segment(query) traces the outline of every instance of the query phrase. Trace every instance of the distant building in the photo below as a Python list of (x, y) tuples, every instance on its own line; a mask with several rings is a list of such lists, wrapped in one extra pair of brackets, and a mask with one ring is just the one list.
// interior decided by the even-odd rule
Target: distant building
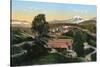
[(64, 26), (55, 27), (50, 29), (50, 34), (59, 34), (68, 32), (71, 26), (67, 26), (63, 25)]

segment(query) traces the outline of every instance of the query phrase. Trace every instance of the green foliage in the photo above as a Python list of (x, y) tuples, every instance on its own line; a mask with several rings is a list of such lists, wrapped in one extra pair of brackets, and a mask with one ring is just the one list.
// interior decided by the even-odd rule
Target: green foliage
[(72, 58), (68, 58), (56, 53), (52, 53), (54, 54), (49, 54), (45, 56), (41, 56), (35, 63), (36, 64), (50, 64), (63, 63), (67, 63), (80, 62), (85, 62), (86, 61), (85, 58), (81, 57)]
[(52, 53), (54, 54), (49, 54), (45, 56), (40, 57), (38, 61), (35, 63), (40, 64), (48, 64), (61, 63), (65, 63), (69, 61), (69, 59), (56, 53)]
[[(35, 33), (35, 38), (34, 42), (35, 44), (40, 46), (40, 47), (45, 49), (45, 45), (47, 46), (48, 39), (50, 38), (49, 33), (49, 25), (47, 21), (46, 23), (45, 15), (44, 14), (40, 14), (36, 16), (35, 16), (34, 20), (32, 22), (32, 28), (31, 28), (34, 33)], [(47, 50), (43, 51), (45, 52)], [(44, 49), (39, 49), (42, 50)]]
[(31, 36), (27, 35), (29, 33), (22, 32), (24, 31), (18, 28), (15, 28), (11, 30), (11, 43), (14, 44), (20, 43), (24, 41), (32, 41), (33, 39)]
[(96, 47), (96, 41), (91, 39), (89, 39), (88, 42), (90, 45)]
[(77, 51), (78, 56), (84, 56), (84, 47), (83, 43), (86, 41), (87, 37), (85, 33), (81, 30), (76, 28), (71, 28), (73, 29), (69, 30), (70, 31), (64, 34), (64, 35), (72, 37), (74, 41), (73, 45), (73, 49), (74, 49), (76, 53)]
[(72, 37), (63, 35), (61, 36), (56, 36), (56, 38), (61, 39), (72, 39)]
[(97, 54), (96, 53), (91, 56), (92, 60), (92, 61), (96, 61), (97, 59)]
[[(74, 41), (73, 46), (74, 51), (77, 52), (78, 56), (78, 57), (83, 57), (88, 54), (94, 51), (95, 50), (91, 49), (84, 50), (84, 46), (83, 43), (86, 42), (90, 45), (94, 47), (96, 47), (96, 40), (92, 37), (94, 36), (92, 36), (85, 31), (80, 30), (82, 29), (75, 28), (73, 28), (69, 30), (69, 32), (63, 34), (64, 36), (68, 36), (72, 37)], [(93, 55), (92, 58), (92, 60), (96, 60), (96, 55)], [(79, 58), (77, 59), (81, 60)]]
[(78, 57), (74, 60), (76, 60), (76, 62), (86, 62), (85, 58), (83, 57)]
[(11, 55), (19, 53), (23, 50), (22, 49), (21, 47), (13, 46), (11, 48)]
[(88, 24), (88, 21), (87, 24), (80, 25), (81, 28), (86, 29), (93, 33), (96, 33), (96, 25), (91, 23), (92, 24)]
[[(25, 63), (29, 63), (26, 61), (30, 61), (29, 62), (34, 59), (38, 58), (43, 55), (48, 54), (47, 50), (44, 46), (45, 44), (46, 46), (48, 41), (49, 35), (48, 36), (49, 30), (49, 26), (45, 19), (45, 15), (43, 14), (39, 14), (39, 15), (35, 17), (32, 23), (32, 30), (35, 34), (36, 32), (36, 35), (33, 43), (31, 44), (30, 44), (26, 41), (33, 41), (33, 38), (28, 35), (26, 34), (28, 33), (26, 33), (22, 30), (18, 28), (19, 29), (15, 28), (11, 30), (11, 36), (12, 34), (11, 40), (12, 44), (16, 44), (17, 44), (17, 46), (19, 47), (13, 47), (13, 45), (12, 46), (12, 50), (13, 50), (11, 54), (12, 55), (16, 54), (21, 53), (21, 50), (25, 50), (28, 52), (25, 54), (23, 54), (19, 56), (14, 56), (16, 57), (12, 58), (11, 65), (21, 65)], [(19, 43), (23, 43), (21, 42), (26, 42), (21, 45), (18, 44)], [(21, 59), (22, 58), (24, 59)]]
[(35, 16), (34, 20), (32, 22), (32, 28), (31, 28), (34, 33), (35, 31), (36, 35), (41, 36), (47, 36), (49, 32), (49, 26), (47, 21), (46, 23), (45, 16), (44, 14), (40, 14), (36, 16)]

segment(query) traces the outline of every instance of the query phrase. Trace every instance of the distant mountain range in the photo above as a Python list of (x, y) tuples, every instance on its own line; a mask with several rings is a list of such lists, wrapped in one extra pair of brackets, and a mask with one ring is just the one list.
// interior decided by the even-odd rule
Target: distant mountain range
[[(92, 18), (88, 20), (86, 20), (79, 16), (74, 16), (73, 18), (66, 20), (57, 20), (49, 21), (50, 26), (51, 25), (56, 24), (80, 24), (78, 25), (90, 23), (94, 24), (92, 23), (96, 24), (96, 17)], [(15, 27), (31, 27), (31, 22), (19, 20), (11, 20), (11, 25)]]
[(92, 19), (84, 21), (78, 24), (81, 25), (87, 25), (85, 24), (89, 25), (87, 24), (92, 24), (96, 25), (96, 19)]
[(11, 25), (14, 27), (31, 27), (31, 23), (27, 21), (19, 20), (11, 20)]
[(79, 23), (85, 21), (84, 19), (79, 16), (74, 16), (73, 18), (66, 20), (56, 20), (50, 21), (48, 22), (52, 24), (53, 23)]
[(88, 20), (86, 20), (80, 23), (77, 24), (82, 25), (84, 24), (84, 25), (88, 24), (92, 24), (96, 25), (96, 22), (97, 18), (95, 17), (93, 18), (92, 18)]

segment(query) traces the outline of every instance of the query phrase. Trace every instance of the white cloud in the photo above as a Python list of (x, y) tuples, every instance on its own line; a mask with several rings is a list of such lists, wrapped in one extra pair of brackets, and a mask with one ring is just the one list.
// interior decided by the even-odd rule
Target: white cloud
[(85, 13), (85, 14), (89, 11), (87, 10), (83, 10), (73, 9), (73, 12), (80, 13)]

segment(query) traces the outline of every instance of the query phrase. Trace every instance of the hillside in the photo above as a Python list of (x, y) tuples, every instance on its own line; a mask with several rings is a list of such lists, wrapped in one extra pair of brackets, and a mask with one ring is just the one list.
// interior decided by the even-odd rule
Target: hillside
[(84, 21), (80, 23), (79, 24), (79, 25), (83, 25), (92, 24), (96, 25), (96, 20), (87, 20), (85, 21)]
[(79, 23), (79, 25), (80, 27), (88, 30), (94, 33), (96, 33), (96, 20), (92, 19), (94, 20), (89, 20)]

